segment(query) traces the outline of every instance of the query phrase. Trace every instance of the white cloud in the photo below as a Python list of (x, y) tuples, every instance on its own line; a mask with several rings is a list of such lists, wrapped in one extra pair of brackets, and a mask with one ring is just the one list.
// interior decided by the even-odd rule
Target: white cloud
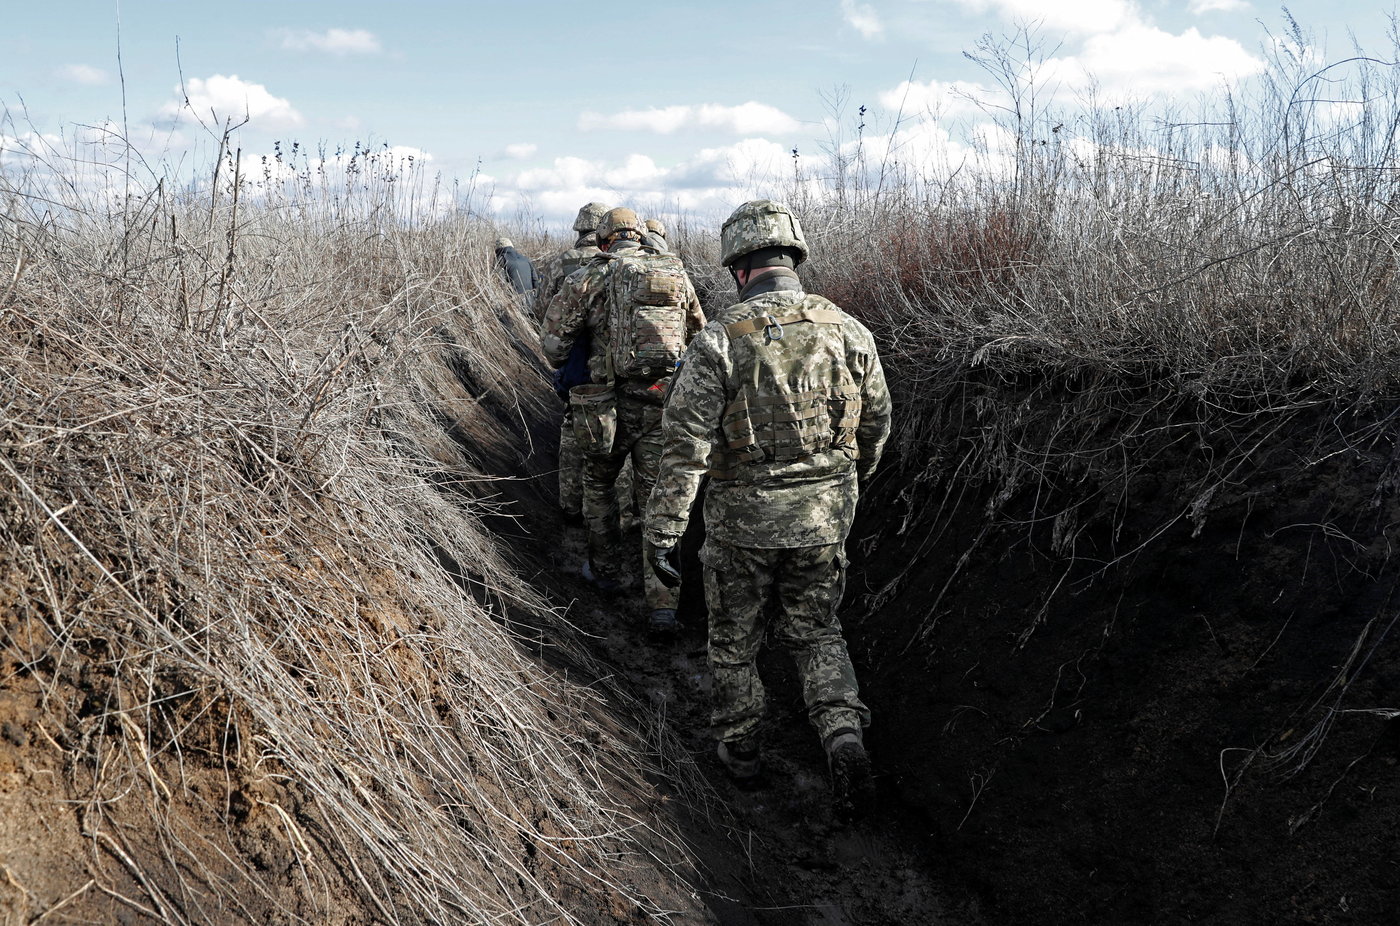
[(92, 86), (107, 84), (110, 80), (110, 76), (105, 70), (84, 64), (72, 64), (61, 69), (59, 73), (62, 77), (75, 83)]
[(1193, 27), (1178, 36), (1149, 25), (1133, 25), (1114, 33), (1088, 37), (1078, 57), (1064, 59), (1059, 62), (1061, 72), (1068, 76), (1075, 65), (1109, 92), (1164, 93), (1201, 90), (1261, 72), (1265, 65), (1233, 39), (1219, 36), (1204, 36)]
[(723, 131), (743, 135), (758, 133), (776, 134), (798, 131), (801, 123), (777, 108), (753, 101), (734, 106), (704, 104), (696, 106), (680, 105), (644, 110), (628, 110), (610, 115), (586, 112), (579, 117), (578, 127), (582, 130), (613, 129), (628, 131), (647, 131), (659, 134), (669, 134), (691, 127)]
[(212, 119), (218, 123), (227, 120), (240, 121), (246, 116), (251, 122), (267, 128), (288, 128), (304, 124), (304, 118), (286, 99), (273, 96), (263, 85), (242, 80), (236, 75), (225, 76), (216, 74), (206, 79), (191, 78), (185, 88), (188, 104), (184, 101), (171, 101), (162, 107), (161, 114), (174, 120), (196, 117), (202, 120)]
[(507, 145), (504, 150), (505, 154), (510, 159), (521, 160), (529, 158), (537, 152), (538, 146), (532, 143), (518, 143)]
[(763, 183), (783, 172), (791, 170), (791, 148), (762, 138), (750, 138), (728, 146), (703, 149), (690, 159), (668, 172), (666, 178), (669, 186), (695, 188), (719, 186), (740, 187), (753, 183)]
[(1138, 4), (1131, 0), (1051, 0), (953, 0), (976, 14), (993, 11), (1008, 19), (1042, 23), (1046, 28), (1080, 34), (1094, 34), (1112, 31), (1142, 19)]
[(962, 81), (945, 82), (937, 80), (931, 80), (926, 83), (905, 81), (896, 87), (880, 94), (879, 101), (885, 108), (906, 114), (925, 113), (946, 117), (959, 116), (982, 111), (975, 101), (990, 99), (997, 92), (972, 82)]
[(350, 30), (332, 27), (324, 32), (305, 30), (280, 29), (274, 32), (284, 49), (298, 51), (318, 51), (338, 55), (367, 54), (379, 54), (382, 50), (381, 42), (375, 34), (367, 30), (359, 29)]
[(841, 0), (841, 9), (845, 22), (860, 33), (866, 39), (878, 38), (883, 32), (884, 27), (874, 7), (868, 3), (860, 3), (855, 0)]
[(1244, 0), (1190, 0), (1188, 7), (1189, 12), (1194, 15), (1202, 15), (1209, 12), (1231, 12), (1247, 10), (1252, 5)]
[[(528, 169), (501, 180), (494, 190), (493, 208), (504, 213), (525, 205), (536, 214), (556, 219), (571, 218), (582, 202), (623, 203), (653, 215), (683, 211), (706, 215), (724, 213), (738, 203), (760, 193), (769, 194), (793, 176), (790, 147), (755, 136), (730, 145), (703, 149), (679, 164), (664, 167), (645, 154), (631, 153), (619, 161), (590, 160), (574, 157), (557, 158), (550, 167)], [(822, 163), (806, 166), (820, 171)]]
[[(1007, 19), (1041, 23), (1046, 29), (1064, 31), (1072, 41), (1080, 43), (1078, 50), (1040, 62), (1034, 76), (1039, 87), (1086, 88), (1092, 84), (1110, 94), (1152, 94), (1197, 91), (1262, 72), (1264, 64), (1235, 40), (1224, 36), (1206, 36), (1194, 27), (1175, 35), (1154, 25), (1137, 0), (1077, 0), (1073, 3), (1042, 0), (947, 0), (975, 12), (998, 14)], [(1192, 12), (1240, 8), (1247, 5), (1242, 0), (1191, 0)]]

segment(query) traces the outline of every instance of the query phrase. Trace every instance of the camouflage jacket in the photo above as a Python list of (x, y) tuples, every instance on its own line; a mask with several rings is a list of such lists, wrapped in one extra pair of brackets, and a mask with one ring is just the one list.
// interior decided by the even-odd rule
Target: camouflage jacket
[[(542, 324), (541, 347), (547, 359), (556, 369), (565, 362), (575, 341), (586, 332), (591, 336), (589, 367), (593, 381), (599, 383), (611, 380), (608, 365), (608, 321), (612, 308), (609, 301), (608, 273), (612, 258), (605, 252), (591, 258), (570, 276), (548, 306)], [(684, 305), (687, 315), (686, 340), (693, 338), (706, 323), (694, 286), (686, 279), (687, 292)], [(665, 390), (656, 388), (659, 381), (622, 383), (623, 394), (647, 394), (658, 404)], [(636, 243), (624, 241), (614, 245), (613, 255), (620, 255), (639, 247)]]
[(564, 251), (551, 258), (537, 274), (534, 306), (533, 310), (537, 320), (541, 320), (555, 295), (559, 292), (568, 277), (590, 259), (601, 253), (592, 232), (581, 234), (572, 248)]
[[(779, 270), (755, 281), (743, 301), (720, 314), (691, 342), (666, 398), (663, 422), (663, 456), (644, 522), (645, 539), (660, 546), (674, 545), (684, 531), (703, 475), (710, 474), (704, 513), (708, 536), (720, 542), (754, 548), (788, 548), (844, 542), (853, 520), (860, 484), (873, 475), (890, 429), (891, 402), (872, 335), (864, 325), (825, 300), (804, 294), (794, 272)], [(773, 366), (768, 378), (800, 386), (828, 382), (811, 393), (791, 392), (777, 396), (755, 395), (749, 384), (764, 381), (761, 363)], [(741, 460), (744, 444), (766, 444), (777, 449)], [(797, 438), (804, 433), (817, 444), (813, 452), (804, 452)], [(738, 419), (750, 429), (746, 438), (735, 429)], [(769, 327), (773, 319), (790, 319), (779, 329)], [(796, 318), (805, 314), (822, 323)]]

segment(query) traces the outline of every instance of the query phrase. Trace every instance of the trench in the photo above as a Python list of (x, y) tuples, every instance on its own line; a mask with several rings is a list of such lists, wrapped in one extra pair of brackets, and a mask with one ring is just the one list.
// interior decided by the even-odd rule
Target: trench
[[(688, 537), (682, 636), (670, 645), (647, 641), (639, 592), (601, 598), (576, 577), (586, 549), (583, 529), (563, 526), (550, 506), (554, 464), (545, 443), (519, 496), (523, 516), (507, 540), (537, 581), (560, 603), (592, 652), (645, 709), (635, 721), (667, 732), (682, 747), (684, 769), (658, 756), (653, 780), (700, 865), (698, 892), (719, 924), (850, 924), (1379, 922), (1400, 901), (1399, 662), (1394, 658), (1397, 574), (1390, 552), (1400, 520), (1400, 427), (1391, 411), (1322, 400), (1280, 417), (1246, 409), (1224, 416), (1140, 383), (1066, 445), (1066, 421), (1083, 417), (1085, 395), (1025, 382), (998, 386), (997, 406), (1041, 409), (1008, 438), (1006, 422), (969, 421), (967, 394), (947, 394), (941, 407), (920, 410), (943, 423), (934, 446), (905, 443), (888, 454), (847, 543), (852, 563), (842, 617), (864, 696), (876, 718), (866, 737), (877, 770), (879, 802), (868, 820), (842, 825), (830, 812), (823, 755), (807, 725), (790, 659), (766, 647), (759, 666), (768, 690), (764, 787), (744, 792), (727, 781), (705, 730), (708, 700), (696, 531)], [(1009, 440), (1023, 455), (988, 466)]]

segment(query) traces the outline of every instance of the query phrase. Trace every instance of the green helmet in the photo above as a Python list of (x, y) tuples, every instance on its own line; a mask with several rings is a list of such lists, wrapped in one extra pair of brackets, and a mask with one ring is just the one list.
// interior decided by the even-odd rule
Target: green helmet
[(646, 231), (640, 219), (632, 209), (625, 207), (618, 207), (608, 211), (599, 219), (596, 229), (596, 233), (600, 244), (621, 232), (629, 230), (635, 232), (639, 235)]
[(807, 259), (809, 252), (799, 221), (786, 205), (768, 200), (756, 200), (745, 203), (736, 209), (724, 223), (721, 234), (721, 263), (728, 268), (744, 255), (767, 247), (787, 247), (799, 252), (794, 263), (799, 264)]
[(595, 230), (601, 218), (610, 208), (600, 202), (590, 202), (581, 208), (572, 226), (573, 230), (580, 232), (590, 232)]

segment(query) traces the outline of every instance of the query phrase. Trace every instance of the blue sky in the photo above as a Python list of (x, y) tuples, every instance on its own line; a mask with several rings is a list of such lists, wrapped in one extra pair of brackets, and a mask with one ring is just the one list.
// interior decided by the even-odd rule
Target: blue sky
[[(449, 177), (479, 173), (496, 195), (491, 207), (510, 214), (520, 206), (553, 221), (590, 199), (719, 212), (745, 198), (771, 173), (791, 169), (790, 148), (817, 165), (838, 124), (849, 136), (859, 105), (868, 106), (867, 136), (896, 143), (911, 156), (949, 136), (951, 124), (981, 118), (953, 88), (977, 94), (987, 78), (965, 55), (983, 34), (1005, 35), (1019, 22), (1038, 20), (1054, 78), (1074, 88), (1088, 71), (1106, 94), (1191, 96), (1258, 71), (1269, 34), (1284, 31), (1282, 7), (1241, 0), (830, 0), (587, 5), (576, 2), (434, 2), (126, 0), (0, 0), (0, 101), (10, 113), (0, 143), (7, 150), (81, 136), (80, 126), (123, 122), (149, 159), (197, 161), (210, 142), (176, 91), (182, 80), (195, 112), (225, 118), (251, 114), (237, 141), (247, 153), (270, 152), (275, 140), (330, 147), (366, 140), (390, 145)], [(1288, 8), (1333, 59), (1350, 53), (1349, 32), (1383, 57), (1390, 53), (1384, 8), (1355, 0), (1306, 0)], [(118, 77), (118, 20), (126, 103)]]

